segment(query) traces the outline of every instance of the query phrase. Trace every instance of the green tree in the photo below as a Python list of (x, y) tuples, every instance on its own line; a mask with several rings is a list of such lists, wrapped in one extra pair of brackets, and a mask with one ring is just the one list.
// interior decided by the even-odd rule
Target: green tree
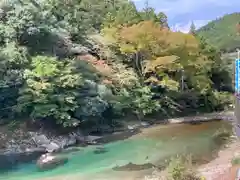
[(196, 35), (196, 27), (193, 21), (190, 26), (190, 28), (189, 33), (193, 35)]
[[(155, 13), (155, 10), (147, 5), (143, 10), (139, 11), (133, 2), (117, 0), (100, 1), (96, 0), (70, 0), (66, 1), (48, 0), (37, 1), (33, 0), (1, 1), (0, 28), (0, 66), (0, 106), (1, 118), (6, 118), (23, 116), (30, 117), (34, 120), (52, 121), (65, 126), (74, 126), (84, 122), (90, 122), (98, 126), (102, 123), (110, 123), (114, 117), (134, 113), (140, 119), (147, 115), (160, 110), (167, 112), (176, 110), (177, 102), (184, 101), (182, 108), (185, 112), (188, 103), (193, 100), (196, 105), (189, 105), (195, 110), (199, 107), (199, 103), (210, 104), (212, 110), (227, 103), (222, 99), (228, 95), (223, 87), (230, 81), (224, 69), (225, 65), (217, 51), (196, 35), (173, 32), (168, 28), (167, 17), (164, 13)], [(187, 97), (180, 90), (179, 82), (183, 80), (186, 85)]]
[(120, 26), (125, 25), (131, 25), (137, 23), (141, 20), (137, 10), (136, 7), (133, 2), (128, 2), (130, 3), (122, 3), (119, 7), (115, 9), (115, 8), (108, 12), (106, 15), (102, 25), (102, 28), (108, 28)]
[(66, 126), (72, 125), (74, 120), (71, 114), (78, 106), (76, 99), (76, 87), (79, 87), (82, 83), (80, 74), (72, 72), (73, 66), (68, 62), (59, 62), (56, 58), (40, 56), (36, 56), (38, 57), (33, 58), (30, 69), (26, 69), (24, 75), (26, 82), (22, 89), (20, 91), (20, 96), (18, 99), (18, 110), (23, 113), (24, 112), (28, 114), (34, 119), (43, 118), (53, 118), (57, 120), (57, 123), (62, 124)]

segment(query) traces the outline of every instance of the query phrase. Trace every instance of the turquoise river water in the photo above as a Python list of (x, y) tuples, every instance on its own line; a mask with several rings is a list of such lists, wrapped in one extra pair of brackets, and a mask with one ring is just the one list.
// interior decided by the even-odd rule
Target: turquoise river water
[(95, 180), (113, 180), (128, 179), (126, 177), (140, 176), (141, 172), (115, 171), (111, 168), (118, 166), (122, 166), (131, 163), (137, 164), (152, 163), (156, 165), (159, 164), (169, 157), (177, 154), (190, 153), (204, 161), (209, 160), (213, 152), (218, 150), (219, 146), (213, 139), (213, 135), (221, 128), (231, 128), (228, 124), (222, 121), (216, 121), (212, 122), (208, 122), (196, 125), (185, 124), (165, 125), (160, 125), (145, 129), (140, 133), (128, 139), (110, 143), (103, 145), (107, 152), (101, 153), (95, 153), (96, 146), (90, 146), (83, 148), (76, 152), (65, 154), (69, 159), (68, 163), (52, 170), (41, 172), (36, 168), (35, 163), (19, 165), (16, 169), (9, 171), (0, 173), (0, 179), (3, 180), (78, 180), (82, 179)]

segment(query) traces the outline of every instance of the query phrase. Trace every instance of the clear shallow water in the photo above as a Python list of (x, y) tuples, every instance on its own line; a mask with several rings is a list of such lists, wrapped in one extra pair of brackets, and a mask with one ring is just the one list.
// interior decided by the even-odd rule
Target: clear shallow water
[(231, 127), (226, 123), (218, 121), (215, 122), (209, 122), (198, 125), (189, 125), (185, 124), (158, 126), (143, 130), (143, 132), (128, 139), (107, 144), (104, 145), (107, 151), (107, 152), (100, 154), (93, 153), (97, 148), (93, 146), (85, 148), (77, 152), (67, 154), (63, 154), (69, 157), (69, 162), (65, 165), (52, 170), (43, 172), (39, 172), (34, 164), (23, 164), (11, 171), (0, 174), (0, 179), (9, 180), (33, 180), (38, 179), (64, 180), (66, 179), (71, 180), (78, 179), (84, 176), (87, 179), (95, 180), (94, 178), (96, 175), (111, 176), (111, 180), (119, 178), (113, 175), (118, 176), (128, 172), (115, 172), (111, 169), (116, 166), (122, 166), (131, 162), (135, 164), (142, 164), (150, 162), (155, 164), (159, 164), (170, 156), (183, 153), (190, 153), (208, 160), (214, 150), (217, 150), (218, 145), (213, 142), (212, 136), (219, 128), (223, 127), (229, 128)]

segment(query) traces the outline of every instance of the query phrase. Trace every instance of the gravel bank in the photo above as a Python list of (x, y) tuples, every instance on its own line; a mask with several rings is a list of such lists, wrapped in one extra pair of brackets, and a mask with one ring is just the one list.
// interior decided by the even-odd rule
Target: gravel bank
[(231, 162), (231, 161), (234, 157), (236, 154), (240, 154), (240, 142), (239, 140), (235, 140), (235, 141), (231, 143), (225, 148), (219, 151), (219, 157), (207, 164), (205, 164), (199, 167), (198, 170), (201, 176), (205, 177), (206, 179), (207, 180), (231, 180), (231, 176), (235, 176), (235, 170), (232, 169), (235, 167), (232, 167)]

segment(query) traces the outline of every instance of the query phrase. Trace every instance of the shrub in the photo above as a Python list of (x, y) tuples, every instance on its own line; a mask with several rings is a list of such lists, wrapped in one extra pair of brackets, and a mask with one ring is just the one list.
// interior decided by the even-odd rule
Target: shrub
[(203, 178), (198, 177), (196, 172), (195, 171), (193, 165), (192, 167), (192, 162), (191, 157), (184, 158), (184, 157), (177, 156), (176, 158), (171, 159), (168, 168), (167, 166), (168, 178), (170, 180), (200, 180)]

